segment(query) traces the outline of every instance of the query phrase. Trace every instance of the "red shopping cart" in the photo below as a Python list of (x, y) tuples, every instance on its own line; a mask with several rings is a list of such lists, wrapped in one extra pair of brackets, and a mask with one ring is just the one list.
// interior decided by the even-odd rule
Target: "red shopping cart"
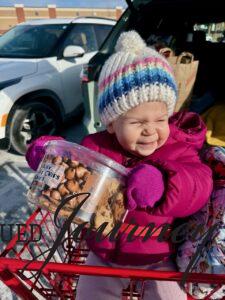
[[(39, 208), (30, 216), (20, 234), (28, 236), (26, 242), (18, 243), (18, 235), (14, 236), (0, 256), (0, 279), (20, 297), (25, 300), (42, 299), (75, 299), (77, 283), (81, 274), (100, 276), (121, 277), (131, 279), (128, 287), (122, 291), (121, 299), (125, 300), (141, 300), (143, 296), (144, 284), (145, 280), (159, 280), (180, 281), (183, 274), (180, 272), (158, 271), (150, 271), (135, 269), (109, 268), (105, 267), (88, 266), (84, 265), (87, 256), (89, 251), (84, 240), (79, 238), (75, 241), (71, 239), (70, 233), (74, 228), (69, 228), (66, 233), (62, 242), (55, 252), (50, 261), (48, 262), (40, 273), (39, 272), (48, 255), (48, 249), (50, 249), (59, 233), (60, 229), (55, 225), (52, 214)], [(217, 285), (213, 292), (204, 299), (207, 299), (225, 283), (225, 275), (216, 275), (192, 273), (188, 277), (187, 282), (193, 282), (212, 283)], [(41, 240), (35, 241), (34, 237), (38, 235)], [(32, 232), (33, 240), (28, 240)], [(36, 224), (39, 225), (35, 228), (30, 224)], [(188, 296), (188, 300), (193, 298)], [(39, 232), (40, 226), (42, 233)], [(139, 288), (137, 291), (137, 282)], [(71, 224), (71, 227), (76, 225)]]

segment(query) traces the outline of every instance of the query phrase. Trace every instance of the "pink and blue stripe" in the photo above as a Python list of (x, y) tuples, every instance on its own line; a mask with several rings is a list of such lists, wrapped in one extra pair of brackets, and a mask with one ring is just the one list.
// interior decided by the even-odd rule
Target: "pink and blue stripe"
[(172, 68), (166, 61), (165, 63), (162, 59), (155, 57), (147, 57), (141, 60), (138, 60), (131, 64), (125, 65), (123, 68), (119, 69), (108, 76), (101, 82), (99, 84), (99, 89), (100, 91), (104, 89), (106, 86), (115, 81), (115, 78), (117, 78), (121, 76), (127, 76), (130, 72), (134, 72), (134, 71), (138, 65), (141, 65), (142, 67), (151, 68), (153, 66), (157, 64), (157, 68), (161, 68), (164, 69), (169, 73), (173, 73), (173, 69)]
[[(119, 71), (119, 70), (106, 79), (100, 85), (102, 88), (99, 94), (99, 112), (102, 113), (105, 107), (117, 100), (123, 95), (127, 94), (133, 89), (137, 90), (143, 86), (152, 85), (156, 85), (169, 86), (174, 92), (177, 97), (177, 87), (174, 79), (168, 66), (161, 68), (159, 64), (157, 67), (151, 65), (147, 65), (140, 70), (136, 69), (134, 70), (130, 69), (131, 65), (125, 67), (127, 72), (124, 73)], [(154, 63), (156, 60), (154, 57)], [(161, 65), (162, 61), (161, 59), (160, 63)], [(168, 69), (168, 73), (166, 69)], [(125, 68), (122, 69), (125, 70)]]

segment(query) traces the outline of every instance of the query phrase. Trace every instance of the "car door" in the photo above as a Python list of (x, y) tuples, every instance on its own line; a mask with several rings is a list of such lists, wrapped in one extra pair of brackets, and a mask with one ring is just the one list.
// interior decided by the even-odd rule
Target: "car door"
[(63, 100), (66, 113), (72, 112), (83, 102), (81, 90), (81, 83), (80, 74), (82, 69), (82, 65), (87, 63), (91, 57), (95, 54), (98, 49), (97, 41), (95, 36), (95, 32), (92, 24), (87, 24), (75, 23), (69, 34), (66, 38), (63, 43), (62, 52), (65, 47), (70, 45), (79, 46), (84, 49), (85, 53), (82, 57), (70, 58), (65, 58), (63, 57), (57, 61), (58, 69), (60, 73), (63, 89), (64, 98)]

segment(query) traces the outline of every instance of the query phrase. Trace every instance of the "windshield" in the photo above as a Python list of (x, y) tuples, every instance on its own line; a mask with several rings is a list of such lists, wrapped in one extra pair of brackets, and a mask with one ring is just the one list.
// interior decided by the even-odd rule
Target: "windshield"
[(0, 57), (23, 58), (35, 58), (46, 57), (49, 55), (56, 44), (59, 38), (69, 25), (67, 24), (49, 24), (47, 25), (20, 25), (13, 28), (0, 37)]

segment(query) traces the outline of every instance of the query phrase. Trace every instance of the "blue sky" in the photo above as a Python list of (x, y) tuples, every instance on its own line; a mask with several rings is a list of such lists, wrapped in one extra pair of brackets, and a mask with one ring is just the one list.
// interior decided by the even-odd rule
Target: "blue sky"
[(45, 7), (49, 4), (54, 4), (58, 7), (92, 7), (113, 8), (119, 6), (126, 7), (126, 0), (74, 0), (0, 0), (0, 7), (3, 6), (14, 6), (14, 4), (24, 4), (24, 6), (29, 7)]

